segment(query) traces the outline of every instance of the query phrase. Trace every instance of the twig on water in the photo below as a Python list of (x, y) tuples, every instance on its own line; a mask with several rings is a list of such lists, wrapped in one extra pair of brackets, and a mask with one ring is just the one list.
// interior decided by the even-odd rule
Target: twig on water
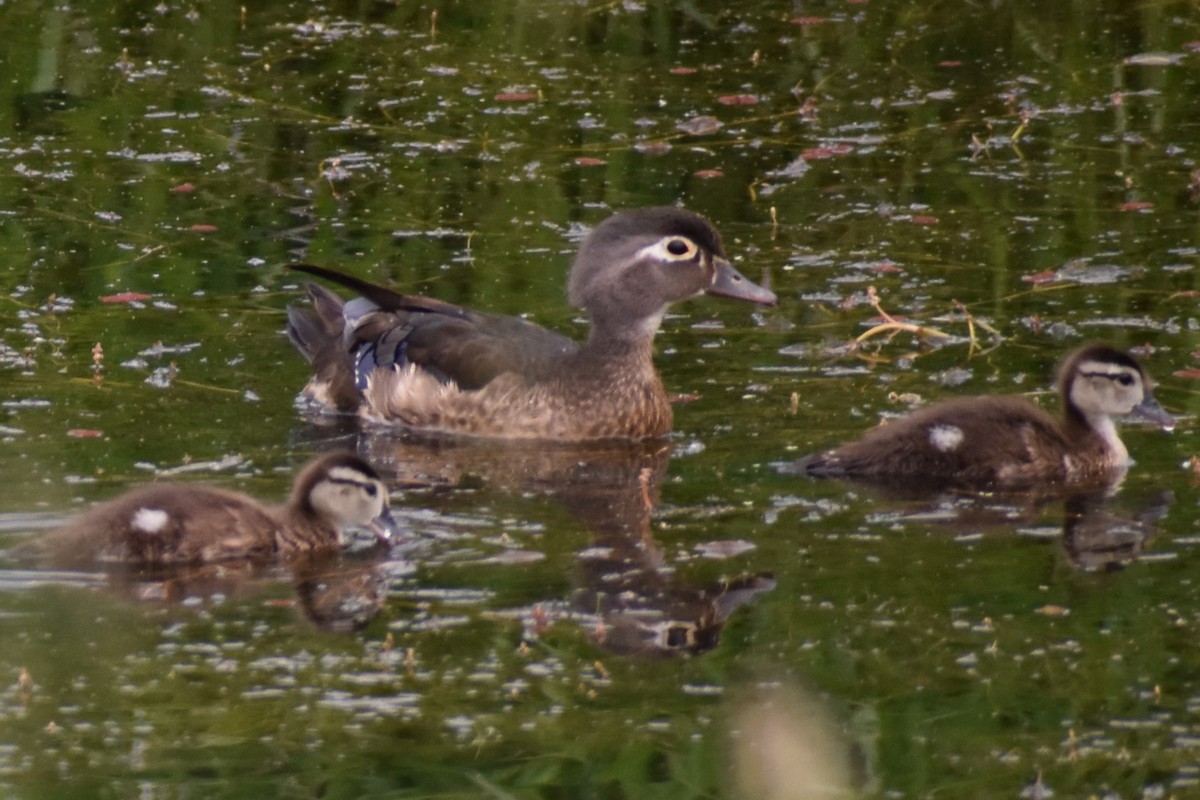
[(874, 286), (867, 286), (867, 299), (884, 322), (869, 329), (855, 339), (855, 344), (860, 345), (868, 339), (880, 334), (886, 333), (892, 336), (904, 332), (911, 333), (922, 338), (935, 338), (950, 339), (950, 335), (938, 329), (899, 320), (893, 317), (882, 308), (880, 300)]

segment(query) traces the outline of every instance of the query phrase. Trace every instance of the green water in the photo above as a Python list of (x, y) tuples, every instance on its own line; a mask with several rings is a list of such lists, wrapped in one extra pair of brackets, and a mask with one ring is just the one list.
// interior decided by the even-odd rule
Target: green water
[[(80, 508), (171, 468), (214, 466), (186, 475), (272, 499), (284, 497), (293, 469), (319, 449), (355, 445), (389, 474), (410, 539), (382, 565), (349, 558), (318, 574), (189, 575), (166, 586), (0, 565), (0, 797), (489, 797), (562, 798), (821, 797), (815, 790), (772, 794), (735, 765), (756, 724), (781, 719), (782, 786), (801, 787), (811, 758), (842, 763), (856, 797), (1061, 797), (1188, 797), (1200, 791), (1200, 594), (1196, 585), (1195, 437), (1200, 139), (1197, 10), (1184, 3), (803, 4), (586, 3), (167, 3), (0, 4), (0, 502), (0, 548), (21, 542)], [(782, 304), (764, 311), (705, 297), (673, 308), (657, 341), (657, 363), (678, 404), (670, 450), (585, 454), (489, 447), (437, 448), (313, 422), (292, 406), (307, 371), (282, 334), (285, 308), (304, 294), (284, 265), (300, 258), (452, 301), (519, 315), (580, 338), (586, 326), (564, 300), (564, 277), (580, 233), (616, 209), (676, 202), (712, 217), (745, 274), (769, 279)], [(937, 507), (777, 474), (770, 464), (847, 439), (905, 405), (889, 396), (1024, 392), (1053, 408), (1048, 376), (1063, 353), (1092, 338), (1137, 348), (1179, 424), (1173, 435), (1131, 426), (1124, 438), (1137, 462), (1120, 489), (1064, 534), (1065, 504), (943, 500)], [(328, 632), (304, 612), (314, 584), (377, 600), (361, 630)], [(875, 336), (848, 352), (876, 317), (868, 286), (885, 309), (947, 337)], [(127, 291), (149, 296), (138, 304), (101, 302)]]

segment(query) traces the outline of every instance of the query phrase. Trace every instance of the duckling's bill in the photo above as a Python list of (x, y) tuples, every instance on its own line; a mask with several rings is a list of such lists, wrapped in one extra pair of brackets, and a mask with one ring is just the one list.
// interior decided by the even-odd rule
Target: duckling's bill
[(1166, 411), (1152, 395), (1147, 394), (1140, 403), (1131, 410), (1131, 415), (1157, 424), (1165, 432), (1171, 433), (1177, 424), (1175, 418)]
[(399, 525), (391, 513), (389, 508), (385, 506), (380, 513), (365, 527), (374, 534), (379, 542), (385, 544), (401, 535)]

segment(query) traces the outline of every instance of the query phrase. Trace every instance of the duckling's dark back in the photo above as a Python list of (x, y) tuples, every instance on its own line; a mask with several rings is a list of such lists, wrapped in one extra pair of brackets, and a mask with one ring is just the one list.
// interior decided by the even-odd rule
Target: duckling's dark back
[(275, 534), (280, 522), (272, 511), (239, 494), (216, 488), (174, 483), (155, 483), (136, 488), (113, 500), (86, 511), (61, 528), (32, 543), (29, 549), (43, 560), (56, 565), (85, 564), (179, 564), (218, 561), (232, 558), (267, 559), (275, 553)]
[(1022, 489), (1044, 482), (1082, 482), (1111, 479), (1128, 465), (1128, 454), (1117, 433), (1112, 417), (1132, 413), (1171, 429), (1174, 421), (1153, 398), (1149, 377), (1132, 355), (1106, 345), (1093, 343), (1074, 352), (1063, 362), (1058, 381), (1064, 415), (1059, 421), (1021, 397), (989, 396), (945, 400), (867, 432), (861, 439), (783, 467), (783, 471), (822, 477), (858, 478), (911, 485)]
[(972, 397), (947, 400), (869, 430), (860, 439), (823, 454), (816, 455), (796, 464), (795, 469), (819, 477), (893, 478), (904, 483), (949, 483), (978, 486), (1030, 481), (1062, 471), (1062, 455), (1071, 448), (1053, 417), (1018, 397)]

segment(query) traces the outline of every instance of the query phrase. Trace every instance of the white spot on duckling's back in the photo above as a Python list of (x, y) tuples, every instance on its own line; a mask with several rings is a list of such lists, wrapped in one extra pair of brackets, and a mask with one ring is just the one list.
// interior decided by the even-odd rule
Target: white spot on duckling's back
[(139, 508), (134, 514), (131, 520), (131, 527), (135, 530), (152, 535), (160, 533), (166, 526), (169, 520), (169, 516), (167, 512), (161, 509), (149, 508)]
[(962, 429), (953, 425), (936, 425), (929, 428), (929, 440), (931, 445), (940, 452), (947, 453), (954, 451), (962, 443), (964, 436)]

